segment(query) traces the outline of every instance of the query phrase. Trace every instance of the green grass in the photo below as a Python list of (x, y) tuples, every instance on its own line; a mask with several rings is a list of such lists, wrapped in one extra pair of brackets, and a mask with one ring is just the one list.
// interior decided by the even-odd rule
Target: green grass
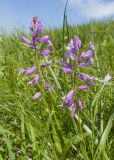
[[(74, 35), (78, 35), (82, 42), (81, 52), (83, 50), (87, 51), (89, 42), (92, 39), (96, 49), (97, 61), (94, 55), (94, 62), (91, 67), (82, 69), (82, 72), (92, 75), (102, 80), (103, 80), (106, 74), (114, 75), (114, 22), (110, 20), (110, 21), (100, 23), (94, 22), (78, 26), (67, 26), (64, 30), (64, 35), (61, 29), (51, 29), (45, 30), (43, 34), (49, 34), (50, 38), (53, 43), (53, 54), (49, 55), (48, 59), (52, 59), (53, 63), (51, 66), (42, 70), (38, 67), (37, 73), (40, 73), (41, 81), (36, 85), (32, 87), (28, 87), (27, 83), (33, 76), (22, 76), (18, 74), (19, 68), (26, 68), (35, 64), (39, 66), (45, 59), (41, 57), (36, 53), (28, 48), (18, 39), (26, 33), (13, 33), (9, 36), (3, 33), (0, 34), (0, 160), (14, 159), (19, 160), (31, 159), (36, 160), (113, 160), (114, 155), (113, 138), (113, 132), (114, 126), (113, 119), (114, 97), (113, 99), (114, 91), (114, 79), (111, 80), (109, 85), (105, 85), (101, 82), (95, 81), (94, 86), (87, 91), (78, 93), (76, 90), (75, 98), (80, 97), (83, 101), (83, 112), (77, 112), (78, 118), (71, 118), (68, 110), (64, 110), (59, 106), (61, 103), (61, 97), (65, 94), (72, 88), (76, 88), (80, 81), (76, 78), (72, 76), (65, 76), (59, 66), (60, 59), (64, 57), (65, 46), (67, 45), (69, 39), (73, 38)], [(41, 83), (43, 79), (50, 83), (52, 85), (54, 92), (50, 94), (45, 92)], [(37, 91), (42, 91), (42, 97), (37, 101), (33, 101), (32, 97)], [(89, 133), (87, 126), (90, 128)]]

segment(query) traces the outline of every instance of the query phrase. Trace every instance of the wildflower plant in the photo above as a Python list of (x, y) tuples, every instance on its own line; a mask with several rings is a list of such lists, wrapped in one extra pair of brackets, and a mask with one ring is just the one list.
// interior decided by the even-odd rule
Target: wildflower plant
[(71, 39), (66, 48), (66, 55), (65, 53), (66, 60), (62, 60), (60, 61), (60, 65), (63, 71), (67, 76), (72, 75), (79, 81), (80, 80), (85, 84), (83, 85), (77, 86), (77, 88), (71, 89), (72, 90), (68, 92), (67, 95), (62, 98), (63, 103), (62, 104), (61, 106), (64, 108), (70, 109), (71, 113), (71, 116), (74, 117), (76, 112), (78, 109), (82, 110), (83, 106), (82, 100), (78, 96), (76, 100), (74, 100), (73, 95), (74, 97), (74, 92), (78, 91), (78, 92), (82, 91), (86, 91), (87, 90), (91, 87), (93, 86), (94, 82), (94, 78), (95, 77), (86, 75), (83, 73), (81, 73), (81, 69), (85, 67), (90, 67), (90, 66), (93, 62), (94, 50), (94, 46), (91, 40), (87, 51), (86, 52), (84, 51), (80, 53), (81, 41), (78, 36), (74, 36), (74, 39)]
[[(42, 31), (43, 27), (41, 23), (37, 17), (33, 17), (30, 28), (32, 34), (31, 39), (32, 40), (30, 40), (24, 36), (23, 36), (19, 39), (26, 44), (27, 44), (27, 46), (31, 48), (31, 49), (35, 51), (35, 54), (39, 55), (44, 57), (49, 55), (51, 52), (51, 50), (52, 44), (48, 35), (45, 35), (41, 37), (40, 35)], [(20, 74), (26, 75), (30, 75), (34, 73), (34, 72), (38, 70), (38, 67), (37, 66), (33, 66), (31, 67), (30, 67), (26, 69), (21, 68), (19, 71)], [(31, 85), (36, 85), (40, 80), (40, 74), (38, 73), (36, 74), (35, 74), (33, 79), (28, 82), (28, 85), (33, 86)], [(49, 91), (50, 92), (51, 92), (51, 88), (49, 84), (42, 79), (42, 81), (44, 89)], [(51, 59), (49, 62), (46, 58), (46, 62), (45, 62), (41, 64), (40, 65), (40, 69), (50, 65), (52, 63)], [(39, 91), (31, 98), (34, 100), (39, 99), (41, 95), (41, 92)], [(42, 51), (38, 45), (42, 45), (43, 43), (44, 47)]]

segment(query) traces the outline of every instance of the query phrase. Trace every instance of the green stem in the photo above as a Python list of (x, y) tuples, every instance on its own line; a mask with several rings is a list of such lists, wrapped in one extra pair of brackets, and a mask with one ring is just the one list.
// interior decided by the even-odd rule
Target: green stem
[(96, 50), (94, 50), (96, 62), (97, 64), (97, 68), (99, 72), (100, 69), (98, 68), (100, 68), (97, 56)]
[[(55, 74), (52, 69), (50, 65), (49, 67), (50, 71), (53, 77), (58, 88), (58, 89), (62, 90), (62, 89), (57, 79)], [(48, 59), (45, 55), (45, 59), (47, 63), (48, 61)]]
[(90, 128), (85, 124), (83, 124), (81, 119), (76, 115), (75, 116), (75, 117), (80, 123), (86, 132), (90, 134), (91, 136), (92, 134), (92, 132)]

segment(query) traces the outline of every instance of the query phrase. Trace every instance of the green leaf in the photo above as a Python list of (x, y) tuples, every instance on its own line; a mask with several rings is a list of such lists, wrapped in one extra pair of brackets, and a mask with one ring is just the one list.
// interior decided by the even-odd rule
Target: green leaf
[(36, 145), (35, 132), (35, 131), (32, 125), (29, 123), (30, 134), (30, 138), (32, 143), (33, 157), (33, 160), (38, 160), (39, 155), (38, 152), (39, 154), (38, 149)]
[(112, 127), (114, 114), (113, 113), (110, 117), (110, 118), (104, 131), (101, 137), (100, 142), (97, 148), (94, 158), (94, 160), (97, 160), (99, 157), (103, 152), (104, 150), (105, 152), (105, 145), (109, 135), (110, 131)]
[(0, 133), (3, 135), (5, 143), (6, 143), (9, 154), (9, 159), (11, 160), (15, 160), (15, 154), (13, 153), (13, 149), (8, 137), (5, 132), (4, 128), (1, 126), (0, 127)]
[(56, 130), (54, 125), (52, 125), (53, 127), (53, 138), (55, 142), (55, 145), (59, 153), (62, 153), (62, 148), (59, 134), (58, 133)]
[(1, 153), (0, 155), (0, 160), (3, 160)]

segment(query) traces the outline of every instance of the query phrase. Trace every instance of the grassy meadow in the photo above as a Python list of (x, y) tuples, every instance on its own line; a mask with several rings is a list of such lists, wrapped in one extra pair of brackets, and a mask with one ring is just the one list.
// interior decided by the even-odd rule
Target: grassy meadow
[[(91, 23), (77, 26), (68, 26), (64, 27), (64, 33), (62, 28), (50, 29), (44, 29), (41, 35), (49, 35), (52, 43), (52, 53), (48, 56), (48, 60), (52, 60), (52, 64), (42, 69), (39, 66), (45, 61), (44, 57), (41, 57), (37, 51), (32, 50), (20, 41), (20, 37), (24, 35), (29, 38), (31, 34), (24, 33), (20, 31), (14, 32), (8, 35), (0, 31), (0, 160), (42, 160), (114, 160), (114, 125), (113, 121), (114, 113), (114, 41), (114, 21), (110, 20), (105, 22), (89, 22)], [(73, 38), (74, 35), (79, 35), (82, 44), (79, 52), (87, 51), (91, 39), (95, 47), (95, 52), (93, 59), (93, 64), (89, 67), (85, 67), (81, 69), (81, 72), (94, 77), (98, 78), (98, 80), (94, 81), (94, 85), (86, 91), (78, 92), (77, 87), (82, 82), (74, 75), (68, 75), (64, 74), (60, 66), (60, 60), (65, 57), (65, 50), (69, 40)], [(60, 99), (72, 89), (75, 90), (74, 98), (81, 97), (83, 104), (83, 110), (76, 113), (76, 117), (72, 118), (68, 112), (70, 111), (59, 106), (62, 103)], [(40, 73), (40, 80), (35, 86), (28, 86), (27, 82), (32, 79), (34, 74), (29, 76), (19, 75), (19, 68), (27, 68), (34, 65), (38, 66), (36, 73)], [(43, 80), (47, 81), (53, 87), (53, 92), (47, 94), (42, 85)], [(37, 91), (41, 91), (42, 95), (38, 100), (34, 101), (32, 97)], [(109, 73), (113, 77), (105, 86), (104, 77)]]

